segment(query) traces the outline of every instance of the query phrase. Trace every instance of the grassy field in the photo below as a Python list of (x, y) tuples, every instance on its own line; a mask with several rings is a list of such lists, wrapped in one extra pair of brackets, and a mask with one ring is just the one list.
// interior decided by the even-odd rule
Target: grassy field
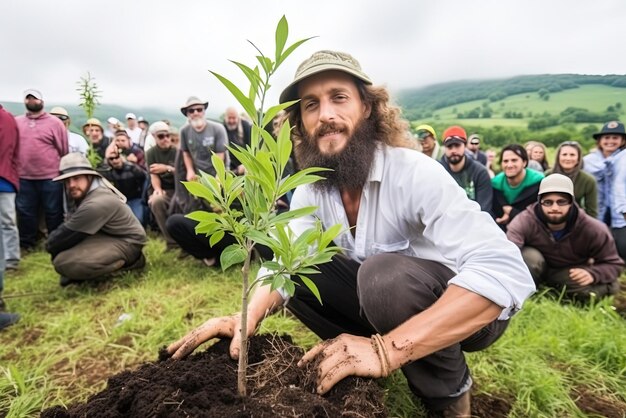
[[(494, 113), (492, 117), (487, 119), (458, 119), (457, 114), (469, 111), (477, 107), (481, 107), (485, 100), (477, 100), (439, 109), (433, 112), (433, 119), (446, 122), (490, 127), (497, 126), (526, 128), (529, 118), (527, 113), (531, 112), (535, 115), (547, 112), (555, 116), (568, 107), (584, 108), (594, 112), (604, 112), (608, 106), (613, 105), (619, 102), (626, 107), (626, 89), (610, 87), (603, 85), (584, 85), (578, 88), (566, 90), (559, 92), (551, 93), (548, 101), (542, 100), (536, 92), (514, 95), (489, 104)], [(521, 112), (525, 115), (523, 119), (507, 119), (502, 116), (507, 111)]]
[[(148, 264), (144, 272), (126, 274), (106, 283), (60, 288), (47, 254), (40, 251), (25, 256), (18, 272), (10, 272), (5, 279), (5, 296), (11, 310), (22, 314), (22, 322), (0, 333), (0, 415), (15, 418), (37, 416), (42, 409), (59, 404), (65, 405), (81, 401), (104, 388), (108, 377), (125, 369), (131, 369), (143, 362), (156, 360), (159, 349), (210, 317), (235, 312), (240, 299), (237, 268), (225, 272), (207, 268), (190, 258), (179, 260), (176, 252), (166, 252), (163, 241), (152, 237), (146, 249)], [(583, 308), (561, 303), (540, 293), (528, 301), (523, 311), (514, 318), (504, 337), (488, 350), (467, 355), (476, 382), (475, 394), (494, 404), (508, 406), (510, 417), (544, 417), (625, 416), (626, 405), (626, 322), (616, 311), (611, 298)], [(393, 417), (422, 417), (423, 410), (410, 394), (400, 372), (383, 382), (388, 394), (387, 404)], [(309, 347), (319, 340), (287, 313), (280, 313), (264, 321), (261, 332), (291, 333), (298, 345)], [(620, 300), (626, 299), (626, 292), (622, 292)]]

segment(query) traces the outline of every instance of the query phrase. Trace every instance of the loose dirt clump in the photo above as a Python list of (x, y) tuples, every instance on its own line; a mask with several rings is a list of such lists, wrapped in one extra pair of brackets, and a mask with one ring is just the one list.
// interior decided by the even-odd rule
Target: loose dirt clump
[(248, 380), (248, 397), (241, 397), (237, 394), (236, 373), (237, 364), (228, 354), (230, 340), (221, 340), (207, 350), (190, 356), (186, 359), (177, 361), (171, 359), (144, 364), (135, 371), (126, 371), (109, 378), (106, 389), (90, 397), (86, 403), (70, 406), (68, 410), (58, 405), (45, 411), (40, 415), (44, 418), (67, 418), (93, 416), (112, 418), (123, 417), (324, 417), (386, 417), (387, 412), (383, 404), (383, 390), (372, 380), (356, 378), (347, 378), (340, 382), (324, 397), (315, 394), (311, 385), (305, 388), (307, 373), (295, 365), (304, 352), (287, 338), (256, 336), (250, 340)]
[(606, 398), (599, 394), (595, 393), (590, 389), (583, 387), (573, 389), (571, 396), (580, 410), (586, 414), (610, 418), (623, 418), (626, 414), (626, 403)]
[(505, 397), (500, 397), (496, 395), (476, 394), (471, 396), (471, 413), (472, 417), (506, 418), (509, 414), (513, 402), (509, 399)]

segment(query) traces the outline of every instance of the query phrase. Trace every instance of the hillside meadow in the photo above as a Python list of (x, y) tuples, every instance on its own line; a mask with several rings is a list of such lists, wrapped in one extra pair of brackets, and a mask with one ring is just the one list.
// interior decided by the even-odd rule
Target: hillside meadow
[[(23, 320), (0, 334), (0, 416), (13, 418), (34, 417), (44, 408), (81, 402), (104, 388), (109, 377), (124, 370), (137, 368), (142, 363), (156, 360), (159, 348), (175, 340), (210, 317), (235, 312), (240, 300), (239, 270), (233, 268), (224, 273), (189, 258), (180, 259), (178, 251), (166, 251), (162, 240), (152, 235), (146, 248), (147, 266), (143, 272), (126, 273), (108, 282), (60, 288), (47, 254), (40, 250), (25, 255), (18, 272), (10, 272), (6, 278), (6, 299), (11, 310), (21, 313)], [(473, 391), (476, 416), (493, 417), (623, 417), (626, 411), (626, 321), (623, 316), (626, 299), (626, 285), (617, 299), (606, 299), (584, 307), (558, 302), (558, 295), (548, 295), (541, 291), (529, 300), (522, 311), (514, 317), (505, 335), (494, 345), (483, 352), (467, 354), (476, 384)], [(397, 372), (381, 382), (387, 394), (387, 406), (391, 417), (423, 417), (425, 411), (408, 390), (402, 373)], [(291, 334), (298, 345), (307, 348), (320, 341), (285, 311), (263, 321), (260, 333)]]

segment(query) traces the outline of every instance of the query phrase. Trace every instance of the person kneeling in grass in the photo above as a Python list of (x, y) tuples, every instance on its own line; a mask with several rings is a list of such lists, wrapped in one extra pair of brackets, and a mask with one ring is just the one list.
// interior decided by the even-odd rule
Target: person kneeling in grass
[(49, 235), (45, 248), (52, 256), (52, 262), (56, 271), (61, 275), (60, 284), (65, 286), (73, 282), (79, 282), (99, 278), (121, 270), (127, 270), (144, 267), (145, 259), (142, 253), (142, 249), (146, 241), (146, 235), (144, 229), (125, 202), (126, 198), (97, 172), (91, 168), (89, 161), (81, 153), (69, 153), (60, 160), (60, 175), (54, 181), (64, 181), (65, 202), (68, 208), (65, 222)]
[(614, 239), (606, 225), (582, 211), (574, 201), (574, 186), (569, 178), (560, 174), (552, 174), (542, 180), (540, 185), (538, 202), (530, 206), (510, 223), (507, 232), (507, 237), (521, 249), (523, 258), (529, 269), (536, 284), (543, 284), (560, 290), (565, 287), (565, 296), (583, 301), (588, 300), (594, 295), (599, 298), (605, 296), (615, 294), (619, 291), (618, 278), (625, 264), (618, 255)]

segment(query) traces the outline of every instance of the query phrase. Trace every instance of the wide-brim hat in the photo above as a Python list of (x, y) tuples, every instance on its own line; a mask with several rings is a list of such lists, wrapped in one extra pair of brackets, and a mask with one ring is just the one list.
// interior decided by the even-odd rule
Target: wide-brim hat
[(626, 132), (624, 124), (618, 121), (611, 121), (604, 124), (600, 132), (593, 134), (593, 139), (597, 140), (604, 135), (617, 134), (626, 137)]
[(89, 118), (85, 123), (83, 126), (83, 129), (89, 126), (96, 126), (100, 128), (103, 132), (103, 127), (99, 119), (95, 118)]
[(327, 50), (323, 50), (314, 53), (312, 56), (300, 64), (295, 74), (294, 79), (281, 93), (279, 101), (282, 103), (298, 99), (298, 92), (297, 90), (299, 82), (309, 77), (322, 72), (334, 70), (347, 73), (361, 80), (366, 84), (371, 85), (372, 81), (362, 70), (359, 62), (349, 54), (341, 52)]
[(187, 100), (186, 104), (182, 107), (180, 108), (181, 112), (184, 116), (187, 116), (186, 110), (191, 106), (196, 105), (202, 105), (206, 111), (208, 105), (208, 101), (205, 102), (198, 98), (199, 97), (192, 96), (187, 99)]
[(54, 178), (53, 181), (60, 181), (72, 177), (82, 175), (91, 175), (99, 177), (103, 177), (98, 172), (94, 170), (88, 160), (82, 153), (76, 152), (67, 154), (61, 158), (59, 167), (60, 175)]

